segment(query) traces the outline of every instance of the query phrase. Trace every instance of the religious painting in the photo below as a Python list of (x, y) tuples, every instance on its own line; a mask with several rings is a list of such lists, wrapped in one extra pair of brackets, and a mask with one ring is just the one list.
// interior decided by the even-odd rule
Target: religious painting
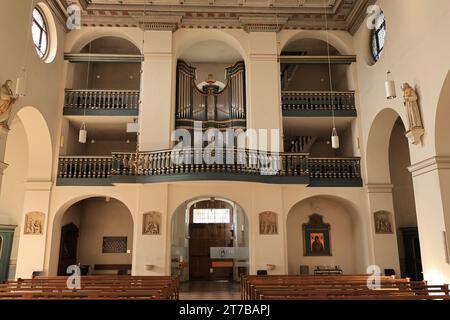
[(259, 214), (260, 234), (263, 235), (273, 235), (278, 234), (277, 214), (274, 212), (264, 212)]
[(24, 235), (41, 235), (43, 234), (43, 230), (45, 214), (41, 212), (31, 212), (26, 214), (25, 219)]
[(103, 237), (103, 244), (102, 253), (127, 253), (127, 237)]
[(142, 234), (145, 235), (160, 235), (161, 231), (161, 213), (157, 212), (150, 212), (143, 215), (143, 227)]
[(304, 256), (331, 256), (330, 237), (330, 225), (323, 222), (323, 217), (318, 214), (314, 214), (309, 217), (309, 221), (307, 224), (303, 224), (304, 248)]
[(393, 234), (393, 231), (391, 213), (386, 211), (378, 211), (374, 213), (375, 234)]

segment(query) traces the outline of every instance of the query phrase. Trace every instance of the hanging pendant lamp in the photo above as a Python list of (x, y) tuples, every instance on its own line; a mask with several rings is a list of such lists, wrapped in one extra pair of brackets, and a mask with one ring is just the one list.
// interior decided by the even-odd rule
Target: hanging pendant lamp
[(331, 139), (332, 147), (335, 150), (340, 148), (339, 136), (338, 135), (336, 128), (333, 128), (332, 133)]
[(389, 71), (387, 71), (385, 86), (386, 98), (390, 100), (394, 99), (397, 97), (396, 92), (395, 82), (392, 78), (391, 80), (391, 72)]
[(87, 141), (87, 137), (88, 133), (87, 131), (85, 122), (83, 122), (80, 128), (79, 135), (79, 142), (83, 144), (85, 144)]

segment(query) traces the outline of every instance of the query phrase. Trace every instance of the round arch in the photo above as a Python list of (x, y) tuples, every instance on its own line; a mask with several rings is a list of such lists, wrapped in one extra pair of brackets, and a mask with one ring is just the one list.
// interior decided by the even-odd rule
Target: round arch
[(50, 218), (48, 222), (48, 235), (47, 240), (49, 244), (47, 247), (48, 251), (48, 275), (55, 275), (58, 269), (59, 251), (61, 232), (63, 217), (69, 208), (85, 200), (97, 198), (108, 198), (116, 200), (124, 206), (127, 210), (131, 219), (133, 227), (135, 218), (133, 214), (132, 206), (126, 201), (118, 196), (98, 193), (99, 194), (85, 194), (74, 197), (66, 201), (58, 207), (58, 208)]
[(389, 143), (393, 127), (397, 119), (402, 117), (393, 108), (385, 108), (378, 113), (372, 122), (372, 125), (369, 132), (366, 150), (366, 162), (367, 184), (390, 184), (391, 180), (389, 166), (385, 165), (388, 163), (389, 155)]
[(34, 107), (26, 106), (19, 110), (16, 115), (22, 123), (24, 128), (28, 143), (28, 166), (27, 181), (51, 181), (52, 176), (53, 152), (50, 132), (46, 121), (40, 111)]
[(450, 144), (448, 143), (450, 140), (450, 131), (448, 128), (448, 119), (450, 119), (450, 71), (449, 71), (444, 82), (441, 90), (436, 113), (435, 126), (435, 154), (438, 156), (450, 156)]
[(237, 38), (230, 34), (222, 30), (212, 29), (204, 30), (206, 29), (200, 29), (193, 33), (191, 29), (189, 33), (182, 33), (182, 29), (173, 36), (177, 37), (177, 41), (175, 41), (176, 46), (174, 49), (176, 59), (179, 59), (183, 53), (191, 47), (199, 43), (211, 40), (212, 41), (217, 41), (222, 42), (226, 44), (237, 51), (245, 62), (247, 65), (247, 56), (246, 52), (244, 48)]
[[(175, 210), (170, 210), (169, 223), (169, 230), (167, 239), (170, 254), (168, 255), (169, 263), (175, 260), (181, 256), (189, 258), (189, 255), (191, 243), (186, 239), (191, 239), (185, 235), (189, 234), (187, 223), (189, 219), (187, 216), (191, 208), (197, 203), (212, 200), (222, 202), (228, 205), (232, 208), (233, 222), (234, 227), (230, 230), (236, 230), (234, 242), (233, 243), (235, 247), (249, 247), (248, 266), (248, 270), (250, 270), (252, 258), (251, 260), (252, 237), (250, 235), (251, 228), (250, 217), (243, 207), (237, 202), (226, 197), (218, 196), (198, 196), (196, 197), (189, 197), (180, 202), (175, 206)], [(237, 230), (241, 230), (242, 232), (237, 233)], [(200, 266), (193, 262), (193, 265)], [(168, 272), (173, 273), (173, 269)], [(189, 270), (189, 276), (191, 271)]]
[(69, 38), (66, 42), (66, 52), (76, 53), (81, 51), (83, 48), (91, 42), (101, 38), (107, 37), (111, 37), (120, 38), (126, 40), (132, 44), (141, 51), (142, 41), (142, 31), (130, 33), (131, 32), (126, 32), (121, 28), (83, 28), (76, 33), (72, 32), (68, 35), (75, 34), (73, 38)]
[(349, 55), (354, 53), (350, 45), (345, 43), (340, 37), (333, 32), (328, 32), (328, 40), (326, 32), (322, 31), (306, 30), (302, 30), (291, 32), (290, 30), (286, 30), (284, 33), (283, 30), (280, 34), (280, 50), (279, 54), (289, 45), (294, 42), (299, 40), (306, 39), (313, 39), (320, 40), (326, 43), (328, 43), (339, 51), (343, 55)]
[[(330, 265), (339, 265), (343, 267), (345, 273), (365, 273), (369, 258), (369, 244), (367, 236), (370, 227), (363, 214), (359, 213), (356, 204), (349, 200), (338, 196), (322, 194), (308, 197), (297, 202), (290, 207), (285, 219), (286, 229), (286, 252), (289, 274), (296, 274), (299, 272), (298, 267), (299, 263), (306, 265), (320, 263), (326, 263)], [(303, 247), (305, 243), (303, 239), (302, 224), (308, 222), (308, 217), (316, 213), (324, 216), (324, 223), (330, 223), (330, 242), (332, 257), (319, 257), (320, 261), (309, 261), (307, 260), (315, 257), (304, 257), (303, 252), (300, 252), (299, 247)], [(353, 246), (352, 252), (345, 252), (343, 249), (346, 245)], [(340, 233), (336, 233), (336, 227), (337, 223), (339, 226)], [(346, 260), (353, 260), (352, 264)]]

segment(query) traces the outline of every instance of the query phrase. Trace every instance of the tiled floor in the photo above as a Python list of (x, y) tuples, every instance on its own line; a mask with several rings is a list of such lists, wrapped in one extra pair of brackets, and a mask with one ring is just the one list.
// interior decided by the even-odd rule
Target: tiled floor
[(240, 288), (239, 283), (226, 282), (204, 281), (189, 281), (180, 285), (180, 300), (240, 300)]

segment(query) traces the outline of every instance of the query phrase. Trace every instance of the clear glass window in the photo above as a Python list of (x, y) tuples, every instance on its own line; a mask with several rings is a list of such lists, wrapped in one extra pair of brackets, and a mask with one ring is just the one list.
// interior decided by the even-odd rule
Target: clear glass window
[(230, 213), (230, 209), (194, 209), (193, 212), (193, 223), (204, 224), (211, 224), (215, 223), (219, 224), (220, 223), (227, 224), (231, 222)]
[(372, 35), (371, 48), (372, 46), (372, 54), (375, 61), (377, 61), (380, 59), (382, 51), (383, 51), (385, 43), (386, 29), (386, 24), (385, 17), (383, 13), (381, 13), (378, 17), (375, 22), (375, 28)]
[(48, 51), (48, 28), (44, 16), (39, 8), (34, 8), (32, 16), (32, 34), (33, 40), (35, 47), (37, 53), (41, 59), (45, 58)]

